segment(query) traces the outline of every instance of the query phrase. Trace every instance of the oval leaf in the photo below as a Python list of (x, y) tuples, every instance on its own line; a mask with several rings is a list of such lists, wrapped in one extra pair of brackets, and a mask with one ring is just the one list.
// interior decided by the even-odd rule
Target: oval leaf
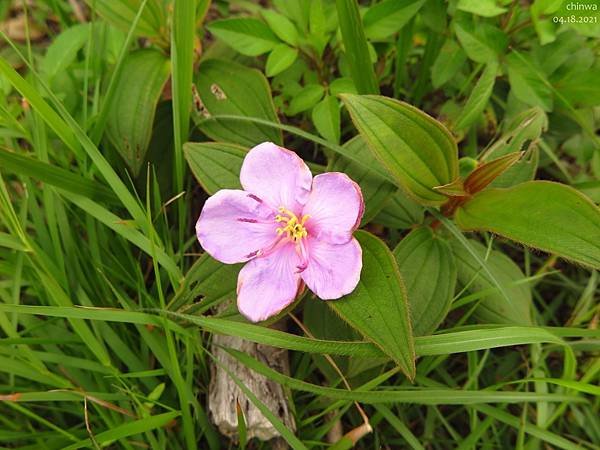
[[(128, 32), (143, 2), (142, 0), (86, 0), (86, 2), (91, 9), (111, 24), (125, 32)], [(154, 38), (168, 38), (168, 13), (162, 0), (148, 0), (142, 12), (137, 26), (134, 31), (135, 35)]]
[[(220, 142), (205, 142), (199, 143), (189, 142), (183, 145), (184, 150), (184, 154), (190, 168), (195, 177), (203, 188), (208, 194), (212, 195), (221, 189), (241, 189), (239, 177), (240, 172), (243, 161), (248, 151), (248, 148), (239, 145)], [(311, 170), (312, 174), (316, 175), (324, 172), (324, 167), (320, 165), (307, 161), (307, 164)]]
[(152, 127), (158, 102), (164, 86), (170, 74), (169, 60), (160, 52), (156, 50), (145, 49), (131, 53), (124, 62), (121, 76), (115, 89), (115, 93), (109, 110), (106, 131), (108, 138), (118, 150), (136, 177), (144, 161), (146, 152), (151, 139)]
[(384, 207), (374, 219), (375, 222), (393, 229), (402, 230), (411, 228), (415, 225), (419, 225), (423, 223), (425, 210), (424, 207), (414, 201), (403, 192), (399, 190), (392, 195), (390, 199)]
[(282, 143), (281, 131), (272, 127), (247, 122), (233, 121), (202, 121), (202, 119), (215, 115), (231, 115), (251, 117), (266, 119), (272, 122), (279, 122), (271, 96), (271, 92), (267, 81), (262, 73), (233, 62), (211, 59), (200, 63), (196, 84), (198, 91), (198, 95), (195, 100), (196, 118), (200, 120), (199, 127), (207, 135), (214, 140), (229, 142), (251, 147), (261, 142), (270, 141), (278, 144)]
[(526, 245), (546, 251), (596, 269), (600, 269), (600, 209), (581, 193), (568, 186), (557, 183), (544, 181), (533, 181), (520, 184), (508, 189), (489, 189), (479, 193), (456, 211), (455, 218), (457, 224), (465, 230), (490, 231)]
[(187, 143), (183, 145), (185, 157), (192, 172), (200, 184), (207, 193), (212, 195), (220, 189), (241, 189), (239, 177), (242, 163), (247, 151), (245, 148), (234, 144), (206, 142), (207, 143)]
[[(459, 282), (462, 286), (466, 286), (469, 293), (479, 295), (480, 302), (475, 311), (475, 316), (481, 321), (486, 323), (520, 325), (532, 325), (530, 307), (532, 300), (530, 288), (527, 283), (520, 283), (525, 277), (521, 270), (509, 257), (498, 251), (493, 250), (488, 254), (486, 247), (479, 242), (472, 240), (468, 240), (468, 244), (484, 260), (489, 273), (484, 270), (478, 261), (472, 256), (464, 245), (456, 241), (452, 241), (452, 249), (454, 253)], [(499, 291), (498, 284), (502, 287), (506, 295)]]
[(240, 53), (249, 56), (257, 56), (273, 49), (281, 42), (277, 37), (265, 23), (253, 18), (230, 18), (211, 22), (207, 27), (211, 33), (221, 39), (228, 45)]
[(375, 155), (389, 172), (398, 186), (404, 189), (422, 205), (439, 205), (446, 200), (445, 196), (433, 190), (434, 187), (448, 184), (457, 177), (458, 169), (457, 146), (452, 136), (440, 123), (416, 108), (400, 101), (382, 96), (364, 96), (345, 94), (341, 96), (355, 125)]
[(281, 44), (276, 47), (273, 50), (268, 56), (265, 69), (267, 76), (271, 77), (276, 75), (283, 71), (292, 65), (297, 58), (298, 54), (298, 50), (290, 47), (285, 44)]
[(430, 227), (422, 227), (412, 231), (400, 242), (393, 252), (407, 289), (414, 336), (428, 335), (435, 331), (446, 316), (452, 302), (457, 278), (457, 273), (453, 255), (449, 245), (443, 240), (434, 234)]
[(327, 302), (336, 312), (362, 335), (382, 349), (393, 360), (411, 380), (415, 375), (415, 353), (405, 288), (394, 257), (385, 244), (370, 233), (359, 231), (356, 236), (362, 248), (363, 256), (363, 267), (359, 284), (353, 292), (339, 300)]
[(332, 96), (326, 95), (324, 99), (315, 106), (312, 111), (312, 120), (320, 135), (328, 140), (337, 144), (340, 139), (340, 108), (338, 100)]

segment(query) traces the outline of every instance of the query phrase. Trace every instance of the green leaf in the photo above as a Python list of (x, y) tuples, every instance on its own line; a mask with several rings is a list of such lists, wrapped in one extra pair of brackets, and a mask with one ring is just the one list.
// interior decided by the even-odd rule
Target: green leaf
[[(124, 31), (128, 31), (143, 1), (144, 0), (85, 0), (89, 7), (111, 24)], [(137, 36), (159, 38), (163, 36), (167, 29), (167, 10), (162, 0), (148, 0), (137, 25), (134, 32)]]
[(329, 86), (329, 91), (332, 96), (337, 96), (344, 93), (357, 94), (357, 91), (352, 80), (353, 79), (341, 77), (343, 78), (338, 78), (331, 82)]
[(214, 21), (207, 25), (209, 31), (228, 45), (240, 53), (247, 56), (257, 56), (272, 50), (281, 42), (277, 37), (265, 23), (253, 18), (232, 18)]
[(363, 256), (363, 266), (360, 281), (356, 289), (350, 294), (339, 300), (327, 302), (338, 314), (361, 334), (379, 347), (398, 364), (402, 371), (412, 380), (415, 375), (415, 353), (405, 288), (399, 270), (392, 254), (383, 242), (369, 233), (358, 231), (356, 236), (362, 248)]
[(434, 187), (444, 185), (454, 181), (458, 173), (458, 160), (456, 144), (452, 136), (443, 125), (418, 109), (399, 101), (381, 96), (363, 96), (344, 94), (341, 98), (349, 111), (353, 122), (375, 155), (389, 172), (398, 186), (402, 188), (417, 201), (425, 205), (439, 205), (445, 201), (446, 197), (434, 191)]
[(507, 295), (503, 295), (490, 275), (483, 270), (479, 262), (474, 259), (465, 246), (456, 241), (452, 241), (452, 249), (454, 253), (459, 283), (463, 286), (467, 286), (467, 290), (480, 301), (475, 311), (475, 316), (482, 322), (495, 324), (528, 325), (532, 324), (530, 308), (532, 302), (531, 291), (527, 283), (518, 283), (525, 278), (519, 267), (507, 256), (500, 251), (492, 250), (488, 256), (487, 248), (479, 242), (474, 240), (467, 241), (471, 247), (485, 262), (487, 268), (491, 273), (494, 279), (500, 284)]
[(559, 91), (569, 102), (583, 107), (587, 107), (600, 105), (600, 86), (598, 82), (600, 78), (600, 68), (594, 68), (584, 71), (573, 71), (556, 83), (554, 85), (555, 89)]
[(510, 86), (512, 91), (516, 98), (530, 106), (539, 106), (545, 111), (551, 111), (553, 108), (553, 95), (551, 87), (548, 82), (539, 71), (534, 70), (532, 63), (524, 64), (521, 58), (526, 58), (525, 55), (518, 56), (514, 53), (510, 53), (506, 58)]
[(538, 163), (538, 156), (537, 143), (542, 133), (548, 129), (548, 119), (544, 111), (539, 106), (520, 113), (506, 123), (506, 132), (481, 155), (481, 162), (487, 162), (511, 153), (523, 151), (525, 155), (522, 159), (491, 183), (491, 187), (508, 187), (523, 182), (530, 181), (534, 178)]
[(340, 139), (340, 106), (338, 100), (332, 96), (326, 95), (324, 99), (315, 106), (312, 111), (312, 120), (318, 132), (326, 139), (337, 144)]
[(194, 143), (189, 143), (184, 144), (184, 155), (192, 172), (205, 191), (211, 195), (222, 189), (241, 189), (239, 178), (242, 162), (247, 153), (247, 149), (243, 147), (233, 144), (212, 142)]
[(495, 81), (498, 65), (496, 61), (492, 60), (487, 65), (471, 93), (456, 122), (455, 126), (456, 130), (464, 129), (469, 127), (478, 120), (486, 107), (491, 96)]
[(467, 21), (454, 21), (454, 27), (458, 40), (470, 59), (480, 63), (487, 63), (497, 58), (503, 52), (507, 45), (508, 39), (505, 33), (500, 29), (485, 23), (481, 23), (476, 26)]
[(506, 8), (501, 7), (497, 5), (496, 0), (459, 0), (457, 5), (457, 9), (475, 14), (480, 16), (487, 17), (494, 17), (503, 13), (506, 12)]
[(596, 269), (600, 269), (600, 209), (581, 193), (568, 186), (557, 183), (542, 181), (531, 181), (506, 189), (491, 189), (482, 191), (457, 210), (455, 217), (457, 224), (465, 230), (489, 231), (519, 242), (557, 255)]
[(373, 40), (380, 40), (385, 39), (397, 32), (413, 18), (426, 1), (423, 0), (385, 0), (370, 7), (364, 15), (363, 20), (364, 29), (366, 37)]
[(463, 67), (467, 57), (465, 53), (459, 45), (452, 39), (448, 39), (442, 47), (431, 69), (431, 76), (433, 87), (438, 88), (442, 86), (453, 78), (460, 70)]
[(342, 36), (344, 47), (344, 52), (349, 68), (349, 70), (357, 90), (361, 94), (375, 94), (379, 93), (379, 89), (369, 52), (362, 21), (359, 12), (358, 5), (356, 0), (336, 0), (339, 24)]
[(261, 9), (261, 14), (273, 32), (283, 41), (293, 46), (297, 46), (299, 38), (298, 32), (294, 24), (285, 16), (273, 10), (267, 9)]
[(44, 74), (47, 80), (50, 81), (58, 74), (66, 69), (76, 58), (79, 51), (85, 44), (89, 36), (90, 28), (90, 24), (79, 24), (65, 30), (54, 39), (48, 48), (44, 57), (40, 63), (40, 72)]
[(334, 159), (332, 166), (332, 170), (346, 173), (356, 182), (360, 185), (364, 201), (365, 209), (362, 221), (363, 225), (371, 221), (384, 206), (391, 196), (397, 189), (394, 185), (379, 175), (371, 167), (380, 164), (368, 148), (363, 138), (359, 135), (344, 144), (345, 149), (346, 148), (360, 159), (366, 163), (363, 165), (359, 164), (347, 158), (341, 156)]
[(277, 75), (292, 65), (298, 57), (298, 50), (290, 47), (285, 44), (280, 44), (273, 49), (267, 58), (266, 67), (266, 75), (270, 77)]
[(109, 111), (106, 132), (108, 138), (124, 159), (136, 177), (145, 159), (152, 132), (152, 127), (157, 105), (164, 86), (170, 74), (169, 60), (161, 53), (155, 50), (145, 49), (130, 54), (124, 62), (122, 74), (115, 89), (115, 95)]
[(409, 197), (403, 191), (399, 190), (392, 195), (390, 199), (378, 215), (374, 218), (374, 222), (381, 224), (395, 230), (402, 230), (411, 228), (416, 225), (419, 225), (423, 223), (425, 211), (424, 207), (417, 203)]
[(325, 91), (324, 87), (318, 84), (307, 84), (291, 101), (287, 113), (293, 116), (309, 109), (316, 105), (323, 97)]
[[(271, 96), (269, 84), (263, 74), (257, 70), (248, 68), (232, 61), (210, 59), (200, 63), (196, 85), (199, 93), (194, 102), (196, 119), (201, 119), (215, 115), (231, 115), (244, 116), (265, 119), (278, 124), (279, 122)], [(198, 126), (204, 133), (214, 140), (234, 143), (250, 147), (265, 141), (270, 141), (278, 144), (282, 143), (281, 132), (275, 128), (253, 123), (218, 121), (205, 121)]]
[(438, 236), (428, 227), (421, 227), (414, 230), (404, 237), (393, 252), (407, 289), (413, 332), (415, 336), (426, 335), (433, 333), (444, 319), (449, 310), (453, 298), (457, 277), (457, 273), (453, 255), (447, 242)]

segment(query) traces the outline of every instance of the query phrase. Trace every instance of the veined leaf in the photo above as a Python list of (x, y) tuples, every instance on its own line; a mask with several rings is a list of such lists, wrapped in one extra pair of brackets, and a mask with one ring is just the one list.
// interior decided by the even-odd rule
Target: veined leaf
[(526, 153), (523, 158), (495, 180), (490, 186), (495, 187), (508, 187), (523, 182), (530, 181), (534, 178), (538, 162), (538, 156), (537, 143), (541, 135), (548, 128), (548, 120), (544, 111), (539, 106), (522, 112), (514, 117), (506, 126), (506, 133), (489, 147), (481, 157), (481, 162), (487, 162), (499, 157), (512, 153), (522, 151)]
[(122, 73), (115, 90), (115, 95), (109, 111), (106, 132), (109, 139), (116, 148), (136, 177), (143, 163), (151, 137), (153, 123), (157, 105), (164, 86), (170, 74), (170, 66), (169, 61), (160, 51), (145, 49), (130, 54), (124, 62)]
[(520, 184), (508, 189), (488, 189), (479, 193), (456, 211), (455, 218), (457, 224), (465, 230), (491, 231), (526, 245), (546, 251), (596, 269), (600, 269), (600, 209), (585, 196), (571, 187), (557, 183), (544, 181), (533, 181)]
[(480, 63), (487, 63), (498, 58), (507, 45), (508, 39), (505, 33), (501, 30), (489, 24), (484, 23), (474, 26), (470, 21), (454, 21), (454, 26), (457, 38), (470, 59)]
[(493, 17), (501, 14), (506, 12), (506, 8), (501, 7), (496, 4), (496, 0), (459, 0), (457, 5), (457, 9), (475, 14), (480, 16), (487, 17)]
[(214, 21), (207, 25), (208, 30), (238, 52), (248, 56), (257, 56), (272, 50), (281, 42), (277, 37), (265, 23), (253, 18), (232, 18)]
[(384, 39), (397, 32), (415, 15), (424, 4), (424, 0), (385, 0), (370, 7), (364, 15), (363, 20), (365, 34), (368, 39), (379, 40)]
[(40, 64), (40, 70), (46, 77), (50, 82), (56, 75), (67, 67), (75, 60), (77, 53), (84, 45), (88, 39), (90, 28), (90, 24), (79, 24), (67, 29), (56, 37), (56, 38), (48, 48), (45, 55)]
[(267, 76), (271, 77), (276, 75), (283, 71), (292, 65), (297, 58), (298, 54), (298, 50), (290, 47), (285, 44), (280, 44), (274, 48), (269, 55), (267, 59), (265, 70)]
[[(184, 145), (184, 155), (192, 172), (206, 192), (212, 195), (219, 189), (241, 189), (239, 178), (241, 167), (248, 150), (247, 148), (239, 145), (220, 142), (207, 142), (197, 143), (189, 142)], [(313, 176), (324, 172), (324, 167), (311, 162), (307, 162)]]
[(349, 112), (355, 125), (375, 155), (391, 175), (398, 186), (402, 188), (420, 203), (426, 205), (440, 205), (447, 198), (432, 188), (453, 182), (458, 175), (458, 160), (456, 143), (450, 133), (440, 123), (416, 108), (405, 103), (381, 96), (362, 96), (346, 94), (341, 96)]
[(293, 46), (297, 46), (299, 37), (297, 29), (291, 21), (285, 16), (273, 10), (267, 9), (261, 9), (261, 14), (273, 32), (283, 41)]
[(524, 64), (521, 58), (525, 58), (525, 56), (520, 57), (514, 53), (510, 53), (506, 58), (509, 80), (512, 91), (517, 99), (531, 106), (539, 106), (545, 111), (551, 111), (553, 108), (553, 95), (551, 87), (540, 72), (535, 70), (531, 64)]
[(435, 235), (430, 227), (421, 227), (414, 230), (401, 240), (393, 252), (407, 289), (414, 336), (428, 335), (435, 331), (445, 317), (451, 305), (457, 278), (456, 265), (449, 245), (441, 238)]
[(526, 283), (515, 284), (520, 280), (526, 278), (519, 267), (508, 257), (501, 252), (492, 249), (486, 260), (487, 248), (479, 242), (474, 240), (468, 240), (469, 244), (472, 248), (485, 262), (487, 268), (491, 273), (496, 281), (500, 284), (507, 295), (503, 295), (496, 286), (494, 281), (463, 245), (456, 241), (452, 241), (452, 250), (454, 254), (459, 283), (463, 286), (468, 286), (468, 292), (481, 295), (480, 302), (475, 311), (475, 315), (483, 322), (497, 324), (532, 325), (530, 309), (532, 301), (530, 287)]
[(382, 209), (391, 195), (396, 191), (396, 187), (368, 167), (381, 164), (374, 157), (368, 148), (363, 138), (359, 135), (344, 144), (345, 147), (367, 164), (361, 165), (347, 158), (341, 156), (335, 159), (332, 165), (332, 170), (346, 173), (356, 182), (360, 185), (365, 205), (365, 211), (363, 215), (362, 223), (365, 224), (372, 220), (375, 215)]
[(398, 364), (402, 371), (411, 379), (415, 377), (415, 354), (412, 330), (410, 322), (406, 292), (399, 270), (392, 254), (385, 244), (374, 236), (366, 232), (359, 232), (355, 234), (362, 248), (363, 256), (363, 266), (360, 281), (356, 289), (350, 294), (338, 300), (327, 302), (338, 314), (361, 334), (379, 347)]
[(192, 172), (207, 193), (211, 195), (221, 189), (241, 189), (239, 176), (243, 160), (247, 153), (247, 149), (241, 146), (233, 144), (212, 142), (194, 143), (189, 142), (184, 145), (184, 155)]
[(295, 115), (314, 107), (323, 97), (325, 90), (320, 84), (312, 83), (305, 86), (291, 100), (287, 113), (289, 115)]
[(448, 39), (442, 47), (431, 69), (431, 75), (432, 83), (434, 88), (439, 88), (453, 78), (459, 71), (463, 67), (467, 57), (462, 48), (452, 39)]
[[(143, 1), (144, 0), (85, 0), (89, 7), (93, 7), (95, 12), (105, 19), (107, 22), (124, 31), (128, 31)], [(164, 37), (167, 29), (167, 10), (163, 0), (148, 0), (135, 30), (135, 35), (155, 38)]]
[(423, 224), (425, 208), (410, 198), (402, 191), (398, 189), (391, 197), (379, 214), (374, 218), (374, 222), (381, 224), (390, 228), (398, 230), (408, 229), (416, 225)]
[[(233, 62), (212, 59), (202, 62), (199, 67), (196, 83), (199, 95), (195, 99), (194, 105), (197, 118), (201, 119), (213, 115), (232, 115), (259, 118), (279, 123), (272, 100), (268, 82), (262, 73)], [(282, 143), (281, 131), (275, 128), (254, 123), (245, 122), (218, 121), (206, 121), (200, 124), (200, 129), (214, 140), (239, 144), (249, 147), (256, 145), (261, 142), (270, 141), (278, 144)]]
[(335, 97), (327, 95), (322, 101), (315, 105), (312, 111), (312, 120), (319, 133), (326, 139), (337, 144), (340, 139), (340, 107), (339, 102)]
[(455, 127), (458, 130), (470, 127), (481, 115), (487, 105), (493, 89), (498, 68), (498, 64), (495, 60), (491, 60), (487, 65), (473, 89), (461, 113), (456, 122)]

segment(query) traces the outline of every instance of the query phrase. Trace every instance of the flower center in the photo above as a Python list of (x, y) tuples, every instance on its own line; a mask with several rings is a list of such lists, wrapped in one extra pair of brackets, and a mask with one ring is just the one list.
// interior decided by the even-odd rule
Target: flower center
[(306, 237), (308, 233), (304, 225), (310, 217), (309, 215), (302, 216), (301, 220), (291, 211), (281, 206), (278, 211), (282, 214), (275, 215), (275, 221), (283, 225), (276, 229), (277, 235), (287, 234), (287, 238), (290, 239), (296, 243), (300, 242), (302, 238)]

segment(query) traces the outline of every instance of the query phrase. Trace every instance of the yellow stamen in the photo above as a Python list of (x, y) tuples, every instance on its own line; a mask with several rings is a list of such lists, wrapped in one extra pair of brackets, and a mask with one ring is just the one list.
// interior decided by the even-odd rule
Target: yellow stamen
[(307, 237), (308, 233), (304, 225), (310, 217), (309, 215), (304, 215), (301, 220), (291, 211), (283, 207), (279, 207), (279, 212), (282, 213), (275, 216), (275, 222), (286, 224), (285, 225), (277, 228), (276, 232), (279, 236), (287, 232), (287, 237), (297, 243), (303, 238)]

